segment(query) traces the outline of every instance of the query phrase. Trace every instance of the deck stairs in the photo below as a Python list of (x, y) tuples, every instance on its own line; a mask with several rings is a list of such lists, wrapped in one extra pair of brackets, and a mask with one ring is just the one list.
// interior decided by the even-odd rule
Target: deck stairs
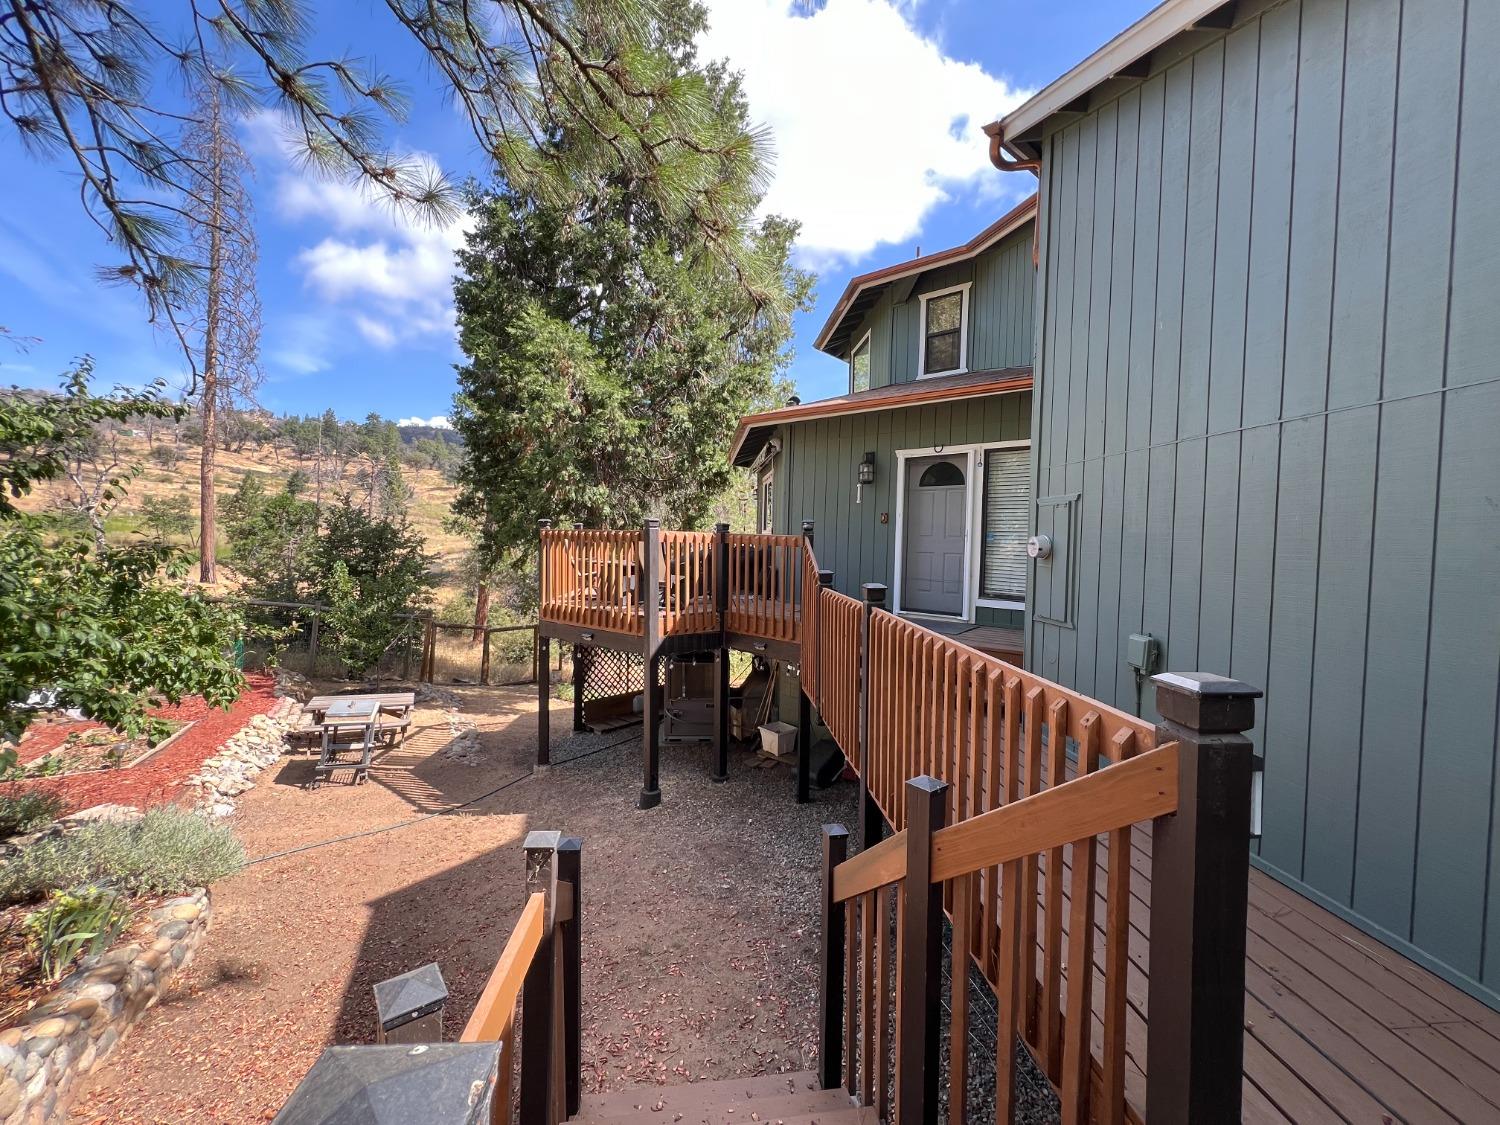
[(873, 1109), (854, 1106), (844, 1089), (820, 1090), (817, 1074), (802, 1072), (662, 1087), (636, 1087), (613, 1093), (582, 1097), (579, 1112), (568, 1120), (579, 1125), (629, 1125), (649, 1122), (658, 1125), (876, 1125), (879, 1119)]

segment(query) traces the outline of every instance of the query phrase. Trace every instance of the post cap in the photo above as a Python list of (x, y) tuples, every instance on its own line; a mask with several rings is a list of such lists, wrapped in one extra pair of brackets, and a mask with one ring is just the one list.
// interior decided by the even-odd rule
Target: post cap
[(661, 522), (658, 517), (647, 517), (644, 522), (647, 527), (652, 527), (659, 528)]
[(814, 528), (814, 520), (808, 519), (801, 521), (801, 527), (803, 535), (805, 536), (813, 534)]
[(888, 588), (884, 583), (864, 583), (861, 588), (865, 601), (875, 604), (885, 604)]
[(386, 1032), (436, 1011), (444, 1005), (449, 993), (437, 963), (429, 963), (411, 971), (376, 983), (373, 988), (378, 1020)]
[(925, 774), (909, 779), (906, 783), (905, 787), (908, 792), (927, 793), (936, 793), (947, 789), (947, 783)]
[(525, 851), (546, 850), (556, 850), (562, 838), (561, 832), (554, 830), (533, 830), (527, 833), (523, 846)]
[(721, 534), (725, 534), (729, 533), (731, 526), (729, 522), (719, 522), (715, 524), (715, 531)]
[(1253, 728), (1255, 721), (1254, 701), (1264, 695), (1263, 691), (1239, 680), (1204, 672), (1160, 673), (1152, 678), (1156, 693), (1156, 706), (1163, 719), (1202, 733), (1238, 733)]
[(539, 518), (537, 521), (539, 528), (551, 528), (553, 521), (549, 518), (544, 518)]
[(834, 571), (830, 569), (820, 569), (818, 572), (818, 581), (820, 585), (827, 586), (831, 586), (834, 581)]
[(849, 833), (847, 828), (843, 825), (835, 823), (822, 825), (822, 834), (826, 837), (847, 837)]
[(330, 1047), (325, 1050), (274, 1119), (281, 1125), (334, 1125), (339, 1122), (358, 1121), (378, 1125), (399, 1125), (416, 1120), (452, 1122), (473, 1125), (490, 1120), (501, 1047), (499, 1042)]

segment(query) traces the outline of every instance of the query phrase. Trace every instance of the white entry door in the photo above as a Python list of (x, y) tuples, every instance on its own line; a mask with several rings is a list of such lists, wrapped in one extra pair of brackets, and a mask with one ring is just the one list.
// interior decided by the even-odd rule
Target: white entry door
[(904, 510), (901, 609), (962, 617), (965, 607), (963, 584), (967, 543), (966, 529), (968, 515), (967, 458), (959, 455), (910, 459), (906, 464), (907, 477)]

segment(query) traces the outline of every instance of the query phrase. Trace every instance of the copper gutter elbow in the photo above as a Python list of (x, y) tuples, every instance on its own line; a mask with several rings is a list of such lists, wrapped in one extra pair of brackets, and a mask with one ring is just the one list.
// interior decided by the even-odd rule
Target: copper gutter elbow
[(994, 121), (984, 126), (983, 130), (989, 139), (989, 159), (998, 170), (1009, 172), (1029, 171), (1039, 175), (1040, 160), (1015, 160), (1005, 155), (1003, 149), (1003, 138), (1001, 121)]

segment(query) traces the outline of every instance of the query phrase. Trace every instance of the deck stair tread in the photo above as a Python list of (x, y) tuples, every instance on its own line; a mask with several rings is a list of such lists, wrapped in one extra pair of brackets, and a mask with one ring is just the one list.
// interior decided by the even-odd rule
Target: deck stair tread
[(820, 1090), (816, 1074), (809, 1072), (791, 1073), (662, 1087), (646, 1086), (582, 1099), (579, 1113), (570, 1119), (580, 1125), (601, 1125), (642, 1121), (671, 1122), (675, 1125), (774, 1125), (874, 1125), (877, 1119), (871, 1110), (855, 1108), (844, 1090)]

